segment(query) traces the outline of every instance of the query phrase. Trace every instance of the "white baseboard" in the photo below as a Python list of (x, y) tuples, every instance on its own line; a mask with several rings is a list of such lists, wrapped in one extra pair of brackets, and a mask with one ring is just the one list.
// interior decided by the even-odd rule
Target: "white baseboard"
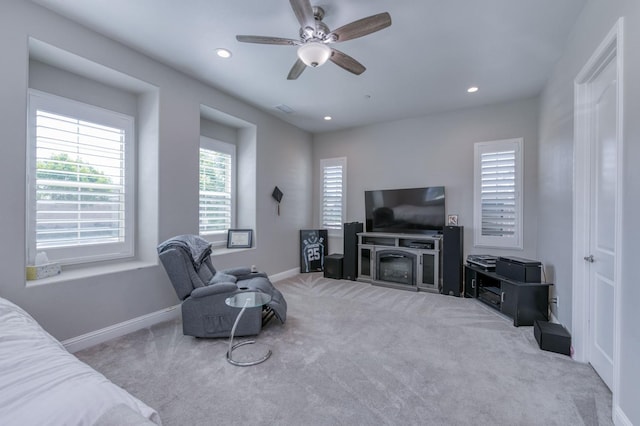
[[(79, 336), (65, 340), (62, 343), (69, 352), (73, 353), (122, 336), (159, 323), (179, 318), (181, 314), (180, 305), (176, 305), (162, 310), (150, 313), (139, 317)], [(299, 268), (295, 268), (290, 270), (269, 276), (269, 279), (274, 282), (295, 276), (299, 274)]]
[(300, 274), (300, 269), (298, 268), (294, 268), (287, 271), (281, 272), (277, 274), (271, 275), (270, 274), (269, 279), (273, 282), (275, 282), (289, 278), (290, 278), (299, 274)]
[(613, 420), (615, 425), (618, 426), (633, 426), (632, 422), (629, 419), (618, 405), (613, 408)]
[(120, 323), (63, 341), (62, 343), (69, 352), (73, 353), (107, 341), (139, 330), (162, 322), (179, 318), (181, 314), (180, 305), (173, 306)]

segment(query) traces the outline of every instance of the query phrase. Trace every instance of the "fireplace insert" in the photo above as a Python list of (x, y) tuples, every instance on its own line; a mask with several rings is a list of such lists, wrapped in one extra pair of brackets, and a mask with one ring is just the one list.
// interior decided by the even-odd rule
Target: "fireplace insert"
[(400, 250), (381, 250), (376, 252), (376, 261), (377, 269), (376, 280), (382, 282), (386, 282), (399, 284), (403, 284), (409, 286), (416, 286), (414, 273), (417, 256), (412, 253)]

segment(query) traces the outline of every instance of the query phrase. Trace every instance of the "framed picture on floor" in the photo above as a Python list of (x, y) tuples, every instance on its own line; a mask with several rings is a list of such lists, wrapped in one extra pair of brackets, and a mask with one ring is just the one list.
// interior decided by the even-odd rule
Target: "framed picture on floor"
[(229, 229), (228, 232), (227, 244), (227, 248), (252, 248), (252, 229)]
[(313, 230), (300, 230), (300, 248), (301, 252), (300, 263), (300, 273), (316, 272), (320, 272), (324, 270), (324, 259), (328, 252), (328, 231), (324, 229), (317, 229)]

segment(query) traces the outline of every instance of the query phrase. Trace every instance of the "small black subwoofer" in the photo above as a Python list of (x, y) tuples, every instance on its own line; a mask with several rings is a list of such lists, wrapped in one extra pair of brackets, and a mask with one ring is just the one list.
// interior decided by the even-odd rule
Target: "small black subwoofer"
[(324, 262), (324, 278), (343, 279), (343, 254), (332, 254), (325, 257)]
[(544, 350), (571, 356), (571, 337), (568, 331), (560, 324), (537, 320), (534, 323), (534, 334), (535, 338), (538, 343), (540, 348)]

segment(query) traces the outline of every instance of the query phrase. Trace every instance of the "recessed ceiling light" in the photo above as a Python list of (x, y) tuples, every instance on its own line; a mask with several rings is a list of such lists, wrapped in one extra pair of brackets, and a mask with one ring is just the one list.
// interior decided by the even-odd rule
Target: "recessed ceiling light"
[(228, 50), (223, 48), (218, 48), (217, 50), (216, 48), (216, 53), (219, 57), (224, 58), (230, 58), (232, 55), (231, 51)]
[(478, 91), (479, 89), (478, 87), (474, 86), (470, 87), (467, 90), (468, 93), (474, 93)]
[(325, 116), (324, 119), (325, 121), (329, 121), (333, 119), (332, 118), (331, 116)]

